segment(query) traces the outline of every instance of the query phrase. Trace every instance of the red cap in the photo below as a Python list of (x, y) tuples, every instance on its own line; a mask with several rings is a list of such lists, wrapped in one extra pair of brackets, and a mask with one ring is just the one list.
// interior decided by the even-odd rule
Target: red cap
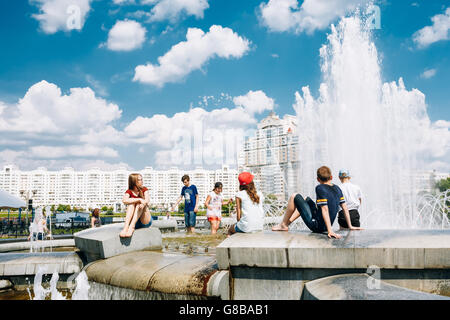
[(239, 174), (238, 178), (240, 185), (246, 185), (252, 182), (254, 177), (251, 173), (247, 172), (243, 172)]

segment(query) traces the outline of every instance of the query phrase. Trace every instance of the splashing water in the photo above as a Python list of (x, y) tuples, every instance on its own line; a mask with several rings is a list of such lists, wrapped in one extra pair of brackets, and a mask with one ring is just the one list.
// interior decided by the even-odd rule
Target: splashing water
[[(300, 194), (315, 198), (316, 170), (323, 165), (330, 167), (335, 177), (341, 168), (349, 169), (352, 175), (352, 181), (360, 186), (364, 194), (363, 203), (360, 209), (362, 226), (373, 228), (449, 228), (447, 214), (436, 206), (430, 211), (428, 205), (419, 206), (421, 200), (417, 194), (414, 178), (414, 171), (422, 165), (418, 156), (427, 142), (422, 136), (430, 126), (430, 121), (426, 112), (425, 95), (415, 89), (407, 91), (401, 77), (398, 82), (382, 83), (377, 49), (371, 39), (370, 31), (366, 29), (359, 14), (350, 17), (342, 18), (337, 26), (332, 25), (327, 44), (320, 49), (321, 65), (324, 80), (319, 89), (320, 96), (314, 100), (307, 86), (302, 88), (302, 94), (297, 92), (294, 107), (297, 113), (299, 125), (300, 174)], [(429, 217), (438, 214), (438, 218)], [(334, 183), (340, 184), (334, 179)]]
[(89, 284), (87, 275), (85, 271), (81, 271), (78, 275), (75, 280), (76, 284), (76, 288), (72, 294), (72, 300), (88, 300), (89, 298), (89, 292), (90, 286)]
[[(42, 283), (43, 275), (48, 273), (46, 268), (42, 267), (39, 267), (34, 279), (33, 289), (34, 295), (33, 299), (29, 289), (27, 288), (28, 293), (30, 297), (30, 300), (46, 300), (47, 298), (51, 300), (66, 300), (66, 297), (62, 293), (57, 290), (57, 285), (59, 278), (59, 274), (56, 272), (53, 273), (51, 278), (49, 287), (45, 288)], [(90, 287), (87, 275), (85, 271), (82, 271), (76, 276), (75, 281), (76, 286), (74, 290), (72, 290), (71, 300), (88, 300)]]

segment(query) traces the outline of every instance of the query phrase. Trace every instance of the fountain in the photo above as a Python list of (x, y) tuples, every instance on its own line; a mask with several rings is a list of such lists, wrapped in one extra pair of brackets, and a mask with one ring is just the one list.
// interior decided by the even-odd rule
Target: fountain
[[(43, 276), (49, 273), (48, 268), (44, 267), (39, 267), (37, 272), (34, 278), (33, 287), (34, 298), (31, 293), (30, 288), (27, 288), (28, 295), (30, 300), (65, 300), (69, 297), (73, 300), (88, 300), (89, 285), (86, 273), (83, 271), (77, 274), (75, 278), (75, 284), (73, 289), (65, 290), (67, 295), (63, 295), (57, 288), (59, 277), (58, 272), (53, 272), (48, 287), (44, 287), (43, 282)], [(69, 278), (67, 282), (71, 282)]]
[[(429, 123), (423, 96), (418, 90), (407, 91), (402, 80), (388, 84), (382, 84), (377, 50), (359, 16), (341, 19), (337, 27), (332, 27), (327, 44), (320, 49), (324, 82), (320, 87), (320, 97), (314, 100), (307, 87), (303, 87), (303, 96), (297, 93), (295, 107), (299, 118), (301, 163), (299, 176), (302, 194), (313, 196), (316, 183), (315, 173), (318, 166), (326, 164), (335, 172), (343, 167), (350, 169), (366, 196), (361, 211), (364, 231), (337, 231), (342, 235), (342, 239), (329, 239), (324, 235), (307, 232), (300, 218), (290, 232), (271, 232), (270, 225), (277, 222), (284, 213), (287, 202), (268, 198), (264, 204), (266, 226), (264, 231), (250, 234), (235, 234), (218, 245), (213, 255), (196, 255), (165, 252), (160, 249), (162, 245), (160, 232), (151, 228), (136, 230), (131, 240), (118, 239), (119, 226), (107, 226), (79, 233), (77, 246), (84, 255), (92, 248), (102, 253), (91, 253), (89, 264), (75, 254), (46, 256), (40, 253), (49, 266), (58, 266), (65, 261), (58, 274), (52, 269), (43, 270), (36, 267), (44, 261), (26, 261), (23, 256), (0, 255), (0, 268), (8, 280), (18, 276), (14, 259), (24, 265), (23, 274), (33, 269), (35, 299), (61, 299), (61, 294), (55, 290), (60, 274), (69, 275), (69, 280), (76, 276), (77, 288), (72, 293), (72, 299), (327, 299), (443, 299), (450, 295), (450, 272), (448, 203), (450, 199), (450, 191), (436, 195), (416, 193), (412, 173), (420, 164), (417, 152), (418, 131)], [(43, 273), (52, 275), (49, 288), (42, 287)], [(154, 233), (153, 250), (149, 249), (150, 244), (138, 241), (150, 239), (147, 233)], [(379, 278), (368, 278), (369, 271), (378, 270)], [(224, 227), (235, 222), (232, 218), (222, 220)], [(382, 282), (379, 288), (370, 286), (371, 280)], [(292, 171), (286, 173), (286, 182), (294, 176)], [(357, 152), (344, 152), (344, 147)], [(410, 230), (419, 228), (435, 230)]]
[(398, 82), (382, 83), (379, 58), (375, 45), (372, 41), (370, 31), (357, 14), (350, 17), (342, 18), (337, 26), (332, 26), (328, 39), (328, 43), (320, 48), (321, 66), (324, 81), (320, 86), (318, 99), (313, 98), (308, 86), (302, 88), (302, 94), (297, 92), (294, 107), (297, 113), (300, 131), (299, 135), (301, 194), (315, 197), (314, 189), (317, 184), (315, 175), (317, 168), (323, 165), (329, 166), (336, 177), (339, 169), (348, 168), (353, 174), (352, 180), (361, 187), (364, 197), (361, 209), (362, 228), (449, 228), (450, 224), (446, 213), (438, 206), (428, 211), (429, 206), (420, 203), (428, 199), (433, 202), (429, 195), (420, 201), (414, 179), (414, 171), (424, 164), (418, 156), (425, 142), (421, 133), (431, 125), (427, 114), (424, 95), (416, 89), (408, 91), (401, 77)]

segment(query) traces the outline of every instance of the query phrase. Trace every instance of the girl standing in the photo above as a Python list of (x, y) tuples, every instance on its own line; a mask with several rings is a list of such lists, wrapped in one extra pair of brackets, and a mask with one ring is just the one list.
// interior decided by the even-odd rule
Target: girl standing
[(211, 234), (216, 234), (219, 228), (221, 219), (221, 213), (222, 205), (232, 203), (232, 199), (224, 201), (221, 193), (222, 193), (223, 186), (221, 182), (216, 182), (213, 190), (207, 196), (205, 203), (207, 210), (206, 216), (211, 225)]

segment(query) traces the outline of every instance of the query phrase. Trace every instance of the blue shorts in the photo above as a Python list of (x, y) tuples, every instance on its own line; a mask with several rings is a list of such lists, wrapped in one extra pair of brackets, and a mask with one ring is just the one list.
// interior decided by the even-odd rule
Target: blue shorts
[(139, 218), (137, 222), (136, 221), (135, 229), (146, 228), (150, 227), (152, 223), (152, 216), (148, 224), (143, 224), (140, 220)]
[(245, 232), (239, 229), (237, 225), (237, 223), (234, 227), (235, 231), (241, 233), (245, 233)]
[(185, 221), (185, 226), (188, 227), (195, 227), (196, 221), (196, 213), (193, 211), (189, 211), (191, 212), (186, 212), (184, 213)]

